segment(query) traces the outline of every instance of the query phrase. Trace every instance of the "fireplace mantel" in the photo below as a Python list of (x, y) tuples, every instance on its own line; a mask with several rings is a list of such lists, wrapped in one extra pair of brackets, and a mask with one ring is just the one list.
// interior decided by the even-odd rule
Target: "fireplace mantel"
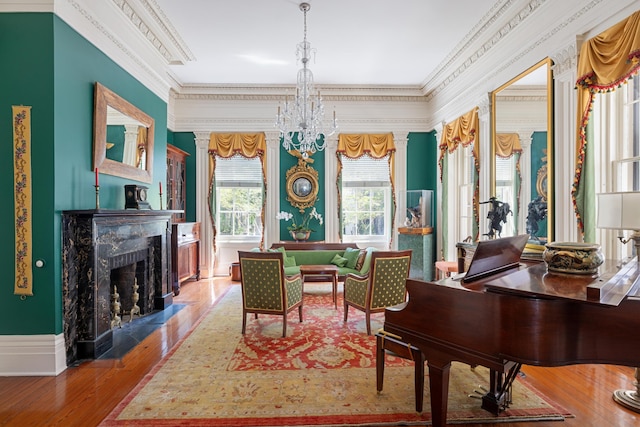
[(143, 314), (155, 309), (163, 309), (172, 304), (173, 296), (170, 286), (170, 269), (171, 216), (176, 211), (166, 210), (114, 210), (99, 209), (62, 211), (62, 224), (64, 329), (68, 365), (79, 359), (97, 358), (113, 346), (113, 335), (111, 327), (111, 296), (113, 289), (111, 281), (111, 271), (128, 264), (138, 266), (135, 273), (140, 289), (140, 304)]

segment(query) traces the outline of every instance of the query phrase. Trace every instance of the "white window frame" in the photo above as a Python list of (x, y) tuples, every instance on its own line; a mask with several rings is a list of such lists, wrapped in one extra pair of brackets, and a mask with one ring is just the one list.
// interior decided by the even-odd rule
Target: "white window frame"
[[(340, 215), (344, 217), (344, 203), (345, 197), (344, 190), (347, 188), (353, 188), (377, 190), (384, 189), (384, 233), (381, 235), (350, 235), (344, 234), (344, 230), (342, 230), (342, 239), (344, 243), (355, 243), (361, 246), (369, 245), (382, 246), (387, 245), (390, 239), (392, 217), (391, 213), (392, 203), (390, 178), (383, 181), (350, 181), (346, 179), (345, 174), (346, 164), (349, 162), (357, 162), (359, 159), (347, 159), (343, 161), (342, 182), (341, 196), (343, 201), (342, 202)], [(388, 173), (388, 156), (381, 159), (374, 159), (374, 161), (384, 163), (387, 167), (387, 175)]]
[[(640, 168), (640, 98), (640, 79), (636, 77), (612, 92), (596, 94), (590, 120), (594, 127), (594, 137), (595, 181), (596, 194), (623, 191), (640, 191), (637, 175)], [(596, 240), (601, 246), (606, 259), (625, 260), (633, 255), (633, 243), (622, 244), (617, 237), (622, 236), (628, 237), (632, 230), (610, 230), (596, 228)], [(635, 164), (636, 181), (634, 186), (633, 168)]]
[[(474, 171), (473, 145), (475, 142), (466, 146), (461, 145), (452, 153), (454, 168), (449, 168), (449, 172), (455, 169), (456, 173), (449, 173), (449, 179), (450, 185), (453, 181), (453, 191), (448, 194), (453, 195), (457, 194), (457, 202), (455, 208), (455, 216), (451, 218), (450, 224), (455, 224), (455, 238), (453, 242), (461, 242), (470, 236), (474, 239), (473, 232), (473, 199), (474, 185), (473, 181)], [(464, 191), (457, 191), (461, 189)]]
[[(224, 188), (255, 188), (262, 193), (262, 182), (257, 181), (253, 182), (245, 180), (229, 180), (219, 179), (219, 175), (216, 175), (216, 224), (220, 224), (220, 196), (219, 189)], [(252, 243), (259, 244), (263, 235), (223, 235), (219, 231), (215, 239), (220, 243)], [(262, 166), (259, 158), (254, 158), (248, 159), (241, 156), (235, 156), (232, 161), (238, 162), (243, 160), (255, 162), (259, 165), (259, 176), (262, 177)], [(216, 160), (216, 168), (225, 162), (230, 160), (220, 158)], [(233, 170), (237, 172), (240, 167), (238, 164), (234, 164)], [(261, 211), (257, 213), (258, 221), (260, 221)], [(235, 174), (241, 176), (244, 174)]]

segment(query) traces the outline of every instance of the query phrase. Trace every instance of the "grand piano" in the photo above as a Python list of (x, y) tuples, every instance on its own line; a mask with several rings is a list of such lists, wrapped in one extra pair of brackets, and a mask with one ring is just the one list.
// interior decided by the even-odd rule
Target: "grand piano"
[(422, 350), (428, 365), (433, 426), (446, 426), (449, 374), (452, 360), (490, 368), (489, 390), (482, 400), (482, 407), (496, 414), (506, 405), (511, 384), (522, 364), (551, 367), (574, 364), (611, 364), (640, 367), (640, 265), (635, 259), (621, 267), (607, 260), (595, 275), (577, 275), (548, 272), (545, 263), (522, 263), (514, 269), (498, 273), (471, 283), (466, 283), (448, 278), (435, 283), (409, 279), (407, 285), (409, 297), (406, 303), (385, 310), (384, 331)]

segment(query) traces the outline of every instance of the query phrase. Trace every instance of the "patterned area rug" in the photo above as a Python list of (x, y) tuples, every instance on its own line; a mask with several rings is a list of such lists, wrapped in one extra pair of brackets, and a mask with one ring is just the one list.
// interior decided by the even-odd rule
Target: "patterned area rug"
[[(103, 422), (101, 426), (305, 426), (418, 425), (430, 424), (428, 380), (425, 381), (424, 413), (415, 413), (412, 362), (387, 356), (383, 392), (376, 393), (375, 350), (375, 337), (366, 335), (364, 313), (350, 309), (348, 322), (344, 324), (342, 307), (334, 309), (329, 287), (322, 284), (307, 285), (304, 303), (304, 322), (299, 324), (296, 310), (288, 316), (287, 339), (282, 339), (282, 317), (261, 314), (257, 320), (248, 315), (246, 336), (241, 336), (241, 286), (233, 286), (180, 344), (176, 346), (114, 410)], [(451, 370), (448, 417), (448, 423), (542, 420), (562, 420), (568, 413), (550, 402), (519, 378), (513, 386), (513, 404), (497, 418), (480, 408), (480, 400), (469, 397), (482, 387), (488, 387), (488, 370), (480, 366), (473, 370), (467, 365), (454, 363)], [(372, 331), (383, 327), (384, 313), (372, 316)]]

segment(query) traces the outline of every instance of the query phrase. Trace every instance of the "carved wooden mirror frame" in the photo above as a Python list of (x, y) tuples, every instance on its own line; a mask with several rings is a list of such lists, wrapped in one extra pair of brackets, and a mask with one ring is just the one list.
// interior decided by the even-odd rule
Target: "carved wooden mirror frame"
[[(97, 168), (102, 173), (151, 184), (152, 180), (154, 137), (154, 119), (136, 107), (101, 84), (96, 81), (95, 86), (94, 111), (94, 135), (93, 158), (93, 169)], [(144, 168), (138, 168), (106, 157), (107, 143), (106, 139), (107, 129), (107, 112), (109, 106), (128, 117), (138, 122), (147, 128), (146, 161)]]

